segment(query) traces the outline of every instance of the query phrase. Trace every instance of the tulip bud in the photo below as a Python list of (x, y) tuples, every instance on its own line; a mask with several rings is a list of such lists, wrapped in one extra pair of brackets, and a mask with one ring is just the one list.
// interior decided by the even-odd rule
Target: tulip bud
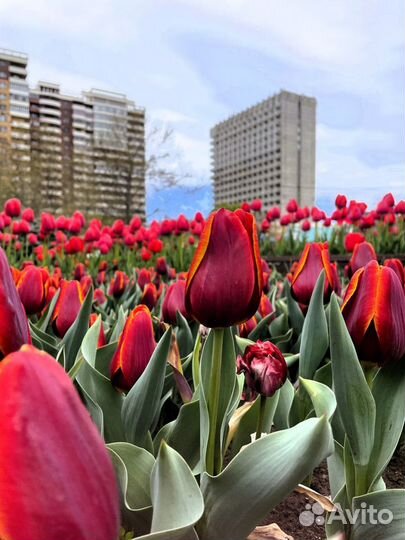
[(328, 300), (333, 291), (339, 291), (340, 287), (339, 278), (330, 261), (329, 255), (329, 251), (327, 243), (312, 243), (306, 245), (299, 261), (294, 271), (291, 286), (291, 291), (294, 298), (302, 305), (308, 306), (319, 275), (325, 269), (325, 289), (324, 294), (325, 300)]
[(114, 355), (111, 365), (111, 379), (113, 384), (124, 391), (129, 391), (142, 374), (147, 366), (156, 346), (151, 315), (149, 310), (146, 306), (141, 304), (134, 309), (127, 320), (123, 331), (120, 337), (117, 349)]
[(255, 317), (252, 317), (252, 318), (238, 326), (240, 337), (247, 338), (252, 331), (257, 327), (257, 321)]
[(354, 246), (353, 254), (349, 263), (349, 277), (351, 277), (358, 269), (364, 267), (369, 261), (373, 260), (377, 261), (377, 257), (374, 248), (370, 243), (366, 242), (361, 242)]
[(405, 293), (398, 277), (391, 268), (378, 265), (377, 261), (371, 261), (364, 267), (359, 269), (352, 278), (346, 292), (342, 310), (348, 329), (361, 360), (378, 363), (379, 365), (398, 360), (405, 356)]
[(190, 316), (185, 306), (186, 281), (180, 280), (170, 285), (164, 298), (162, 308), (162, 314), (164, 322), (173, 325), (177, 325), (177, 320), (176, 315), (179, 311), (186, 319), (190, 319)]
[(29, 265), (20, 274), (17, 284), (17, 289), (21, 300), (27, 314), (30, 315), (36, 314), (42, 311), (46, 304), (46, 287), (45, 287), (48, 276), (46, 270), (40, 268), (34, 265)]
[(247, 386), (254, 395), (259, 394), (266, 397), (270, 397), (274, 395), (277, 390), (283, 386), (287, 378), (288, 369), (286, 362), (282, 353), (275, 345), (268, 341), (257, 341), (256, 343), (248, 346), (245, 351), (244, 355), (238, 357), (237, 364), (238, 373), (245, 373)]
[(111, 281), (109, 291), (109, 295), (115, 298), (119, 298), (123, 295), (128, 284), (129, 280), (128, 276), (122, 271), (116, 271), (114, 277)]
[(186, 294), (186, 310), (198, 321), (205, 326), (213, 328), (229, 327), (235, 324), (239, 324), (249, 319), (256, 313), (260, 300), (263, 284), (263, 279), (256, 224), (254, 216), (239, 209), (234, 212), (224, 209), (212, 213), (206, 224), (187, 277)]
[(55, 540), (63, 538), (73, 538), (77, 540), (117, 540), (119, 525), (119, 498), (114, 469), (103, 442), (87, 411), (83, 405), (70, 379), (59, 364), (49, 355), (30, 346), (23, 346), (21, 350), (6, 357), (0, 364), (0, 393), (1, 397), (0, 420), (2, 431), (0, 449), (0, 538), (9, 540)]
[(11, 270), (9, 266), (7, 258), (2, 248), (0, 248), (0, 350), (0, 359), (4, 356), (19, 349), (24, 344), (31, 343), (31, 338), (26, 314), (14, 282)]
[(154, 283), (149, 283), (145, 285), (145, 286), (140, 302), (145, 305), (151, 310), (154, 308), (157, 302), (158, 296), (158, 292), (156, 287)]
[(79, 282), (75, 280), (70, 281), (64, 280), (61, 284), (59, 297), (58, 297), (52, 317), (53, 325), (55, 331), (59, 337), (63, 338), (66, 333), (75, 321), (79, 313), (84, 300), (84, 294)]

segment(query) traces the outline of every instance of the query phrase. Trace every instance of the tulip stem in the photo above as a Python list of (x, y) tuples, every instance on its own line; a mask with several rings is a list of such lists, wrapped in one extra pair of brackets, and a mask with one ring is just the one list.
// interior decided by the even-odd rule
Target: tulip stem
[(266, 396), (260, 395), (259, 398), (260, 401), (259, 406), (259, 412), (257, 424), (255, 440), (256, 440), (260, 439), (262, 434), (263, 428), (263, 423), (266, 404)]
[(214, 334), (212, 355), (211, 376), (211, 381), (208, 400), (209, 406), (209, 419), (210, 423), (207, 453), (206, 460), (206, 469), (209, 475), (214, 475), (220, 472), (222, 465), (222, 456), (220, 456), (216, 465), (216, 451), (220, 446), (217, 434), (218, 428), (217, 424), (218, 418), (219, 402), (221, 387), (222, 357), (223, 347), (224, 329), (213, 329)]

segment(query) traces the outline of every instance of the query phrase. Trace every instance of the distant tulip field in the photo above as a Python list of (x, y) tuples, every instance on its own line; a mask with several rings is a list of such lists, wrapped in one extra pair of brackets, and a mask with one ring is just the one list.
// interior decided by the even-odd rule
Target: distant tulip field
[[(260, 538), (268, 515), (295, 491), (324, 511), (324, 539), (371, 540), (405, 538), (405, 482), (397, 490), (386, 486), (386, 471), (404, 443), (405, 397), (405, 200), (397, 201), (388, 193), (374, 209), (338, 194), (335, 211), (329, 216), (317, 208), (302, 208), (292, 199), (285, 209), (264, 209), (260, 200), (188, 219), (184, 216), (144, 224), (136, 215), (130, 223), (87, 220), (79, 211), (69, 217), (35, 213), (16, 199), (6, 201), (0, 222), (0, 540), (251, 540)], [(327, 468), (329, 493), (322, 494), (313, 489), (312, 479), (323, 462)], [(362, 519), (370, 508), (392, 519)], [(280, 256), (289, 256), (292, 262), (286, 273), (278, 263)], [(282, 539), (283, 521), (275, 526)], [(297, 509), (296, 539), (300, 537)]]

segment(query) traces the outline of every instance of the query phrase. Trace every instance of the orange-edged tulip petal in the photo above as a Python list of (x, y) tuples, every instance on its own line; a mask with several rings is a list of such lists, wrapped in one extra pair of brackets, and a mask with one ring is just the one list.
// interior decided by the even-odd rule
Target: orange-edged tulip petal
[(28, 265), (21, 273), (17, 284), (17, 288), (19, 295), (27, 314), (30, 315), (36, 314), (42, 311), (46, 303), (46, 293), (44, 275), (43, 269), (33, 265)]
[(227, 327), (244, 322), (254, 315), (259, 305), (262, 285), (261, 268), (261, 260), (257, 253), (257, 249), (254, 235), (258, 235), (254, 225), (254, 221), (249, 221), (242, 213), (221, 209), (211, 215), (204, 229), (188, 276), (186, 288), (186, 309), (194, 318), (204, 325), (212, 328), (221, 327)]
[(0, 539), (7, 540), (57, 540), (63, 539), (86, 540), (117, 540), (119, 525), (119, 498), (113, 466), (100, 436), (69, 378), (62, 368), (53, 358), (31, 346), (24, 346), (21, 350), (10, 355), (0, 363), (0, 393), (1, 397), (0, 420), (2, 433), (0, 439)]
[(325, 270), (325, 290), (324, 295), (326, 300), (330, 298), (331, 291), (340, 292), (340, 283), (337, 272), (330, 262), (329, 251), (327, 243), (312, 243), (306, 245), (303, 251), (299, 261), (294, 270), (291, 285), (292, 296), (303, 306), (308, 306), (310, 300), (318, 278), (322, 270)]
[(129, 391), (142, 374), (148, 364), (156, 346), (151, 315), (147, 306), (143, 305), (138, 305), (132, 312), (127, 320), (123, 331), (120, 337), (117, 349), (114, 355), (111, 365), (111, 379), (113, 384), (124, 391)]
[(63, 337), (75, 321), (79, 313), (84, 300), (83, 290), (79, 282), (75, 280), (70, 281), (62, 281), (60, 289), (60, 293), (52, 316), (53, 326), (59, 337)]
[(382, 365), (389, 362), (398, 360), (405, 356), (405, 293), (398, 277), (391, 268), (379, 266), (377, 261), (372, 260), (364, 268), (360, 268), (353, 276), (346, 292), (342, 310), (349, 332), (356, 347), (360, 359)]
[(186, 282), (183, 280), (178, 280), (169, 287), (163, 300), (162, 311), (163, 320), (167, 323), (173, 325), (177, 325), (177, 320), (176, 315), (178, 311), (187, 319), (191, 318), (185, 307), (185, 302)]
[(25, 311), (14, 283), (12, 274), (4, 250), (0, 247), (0, 346), (0, 359), (8, 354), (17, 350), (24, 344), (31, 343), (31, 339), (27, 317)]

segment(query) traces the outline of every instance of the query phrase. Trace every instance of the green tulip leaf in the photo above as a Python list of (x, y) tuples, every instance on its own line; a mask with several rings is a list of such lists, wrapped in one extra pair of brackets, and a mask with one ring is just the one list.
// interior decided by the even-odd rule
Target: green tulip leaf
[(101, 318), (102, 317), (98, 316), (96, 322), (89, 328), (84, 337), (81, 346), (81, 351), (84, 358), (92, 367), (95, 367), (95, 363), (98, 344), (99, 337), (101, 329)]
[(183, 358), (192, 352), (194, 345), (194, 341), (192, 333), (188, 322), (185, 318), (181, 313), (177, 310), (176, 317), (178, 329), (176, 333), (176, 337), (179, 348), (181, 358)]
[(126, 435), (128, 441), (138, 446), (143, 447), (147, 445), (148, 432), (152, 425), (160, 406), (168, 357), (172, 338), (172, 330), (169, 328), (160, 340), (145, 370), (126, 396), (122, 409), (122, 418)]
[(300, 352), (299, 375), (306, 379), (313, 379), (315, 372), (322, 361), (328, 349), (329, 344), (328, 327), (323, 301), (324, 296), (325, 274), (323, 270), (319, 276), (316, 285), (312, 294), (307, 313), (304, 321), (301, 339)]
[[(376, 514), (374, 514), (374, 522), (365, 519), (366, 523), (362, 523), (362, 520), (358, 519), (353, 526), (350, 538), (354, 540), (403, 540), (405, 528), (405, 489), (389, 490), (370, 493), (363, 496), (357, 497), (353, 500), (353, 510), (361, 512), (365, 504), (368, 509), (372, 507)], [(376, 519), (379, 513), (382, 518)], [(385, 521), (389, 521), (392, 516), (392, 520), (389, 524)]]
[(292, 298), (291, 291), (291, 286), (287, 279), (284, 283), (284, 289), (286, 297), (288, 309), (288, 316), (292, 327), (294, 331), (297, 336), (301, 334), (304, 322), (304, 316), (301, 309), (296, 301)]
[(81, 368), (76, 375), (76, 380), (80, 389), (84, 390), (94, 403), (101, 409), (103, 417), (103, 427), (102, 434), (106, 442), (112, 442), (125, 440), (123, 425), (121, 419), (121, 411), (123, 404), (123, 395), (113, 387), (109, 379), (106, 378), (87, 362), (83, 362)]
[(89, 328), (89, 323), (92, 306), (93, 296), (93, 289), (91, 287), (82, 305), (79, 313), (75, 321), (65, 335), (61, 343), (65, 348), (65, 368), (68, 372), (74, 364), (84, 338)]
[(369, 471), (369, 484), (372, 485), (381, 476), (392, 457), (397, 446), (404, 428), (405, 416), (405, 372), (403, 363), (399, 362), (394, 364), (385, 366), (379, 370), (373, 382), (372, 390), (376, 406), (376, 417), (375, 440), (373, 450), (370, 458)]
[(138, 538), (142, 540), (198, 540), (194, 527), (203, 514), (204, 508), (204, 501), (199, 487), (188, 465), (180, 455), (166, 444), (162, 442), (157, 459), (152, 471), (151, 480), (151, 494), (153, 506), (151, 533)]
[(311, 400), (317, 417), (321, 417), (322, 415), (326, 415), (327, 419), (331, 420), (336, 409), (336, 400), (333, 391), (327, 386), (319, 382), (300, 378), (300, 383), (304, 388), (308, 394)]
[(331, 429), (325, 416), (320, 419), (312, 418), (290, 429), (265, 436), (244, 448), (218, 476), (212, 477), (206, 473), (202, 474), (201, 487), (205, 502), (205, 512), (197, 527), (199, 540), (218, 540), (219, 530), (221, 540), (244, 540), (262, 519), (278, 504), (324, 459), (334, 450)]
[(340, 416), (349, 441), (354, 463), (359, 467), (366, 468), (369, 462), (374, 442), (376, 407), (374, 399), (358, 359), (357, 354), (349, 334), (334, 293), (331, 298), (330, 311), (330, 343), (334, 389)]
[(280, 388), (279, 393), (279, 398), (276, 411), (274, 417), (274, 424), (278, 430), (282, 430), (286, 429), (290, 427), (289, 418), (292, 405), (294, 398), (295, 391), (293, 386), (289, 379), (287, 379), (284, 385)]

